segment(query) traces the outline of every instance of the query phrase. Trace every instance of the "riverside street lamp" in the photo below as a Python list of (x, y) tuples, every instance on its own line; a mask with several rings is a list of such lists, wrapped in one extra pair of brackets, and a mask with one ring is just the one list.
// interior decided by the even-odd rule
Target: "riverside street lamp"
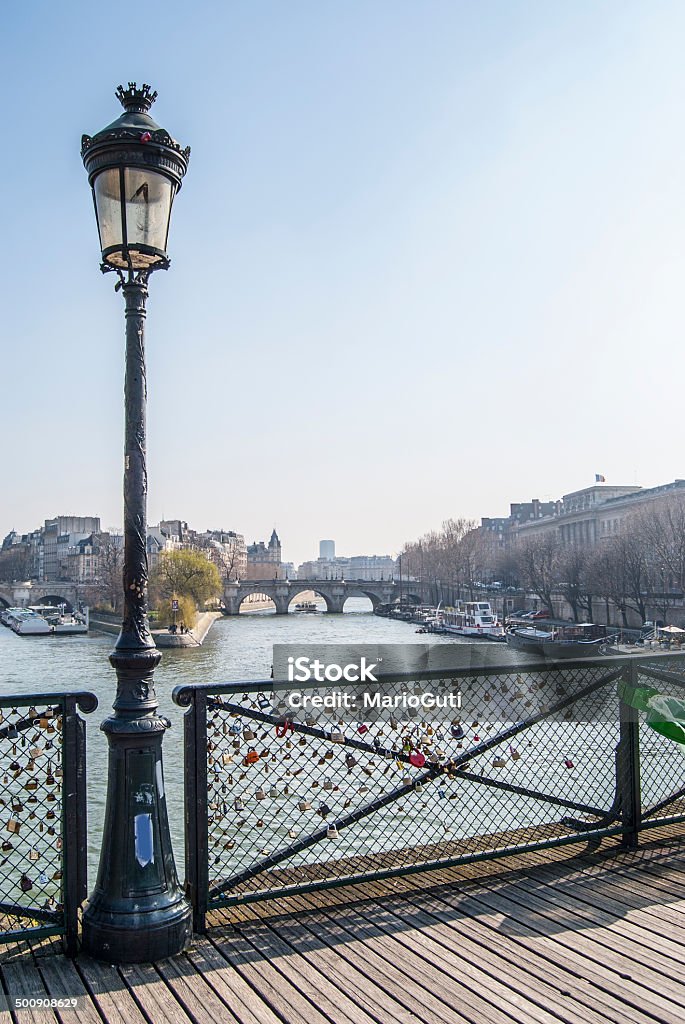
[(122, 628), (109, 660), (117, 673), (117, 690), (112, 715), (101, 724), (109, 745), (108, 789), (101, 855), (96, 885), (83, 914), (83, 948), (94, 957), (116, 963), (154, 961), (180, 952), (191, 938), (191, 911), (178, 882), (169, 832), (162, 764), (162, 740), (169, 721), (159, 715), (152, 674), (161, 657), (150, 633), (147, 610), (148, 575), (146, 521), (147, 474), (146, 465), (146, 384), (144, 329), (149, 273), (170, 266), (166, 250), (172, 202), (187, 169), (190, 149), (183, 149), (147, 113), (158, 94), (130, 82), (126, 91), (120, 85), (116, 92), (125, 113), (93, 137), (83, 135), (81, 153), (92, 189), (102, 254), (101, 270), (118, 274), (116, 289), (124, 293), (126, 326), (124, 492), (124, 612)]

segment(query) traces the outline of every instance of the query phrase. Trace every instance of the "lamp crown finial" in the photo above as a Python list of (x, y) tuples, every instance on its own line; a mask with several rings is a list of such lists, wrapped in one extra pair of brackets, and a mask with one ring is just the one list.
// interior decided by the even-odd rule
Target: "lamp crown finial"
[(140, 89), (138, 89), (135, 82), (128, 82), (128, 89), (124, 89), (122, 85), (119, 85), (115, 94), (125, 109), (142, 113), (147, 113), (157, 97), (157, 92), (152, 90), (148, 84), (144, 83)]

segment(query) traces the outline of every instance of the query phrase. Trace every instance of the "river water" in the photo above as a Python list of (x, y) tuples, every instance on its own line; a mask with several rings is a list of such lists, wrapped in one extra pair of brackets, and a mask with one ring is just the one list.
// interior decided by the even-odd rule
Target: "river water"
[[(262, 610), (216, 621), (201, 648), (167, 649), (154, 676), (161, 710), (173, 723), (164, 740), (165, 779), (172, 836), (179, 874), (183, 874), (183, 712), (170, 697), (176, 685), (269, 679), (274, 644), (448, 644), (454, 651), (454, 665), (465, 667), (486, 663), (514, 666), (526, 658), (504, 645), (428, 635), (416, 636), (415, 625), (374, 616), (366, 599), (349, 599), (344, 614), (290, 614), (282, 617)], [(87, 718), (88, 755), (89, 875), (92, 884), (98, 859), (106, 787), (107, 745), (98, 723), (108, 714), (115, 692), (115, 674), (108, 661), (115, 636), (94, 631), (83, 637), (18, 637), (8, 629), (0, 627), (0, 691), (3, 695), (26, 694), (39, 691), (90, 690), (99, 698), (99, 709)], [(549, 762), (549, 780), (541, 776), (540, 762), (530, 762), (531, 784), (566, 787), (559, 780), (559, 765), (570, 752), (560, 747), (548, 755), (552, 725), (540, 735), (540, 744)], [(579, 735), (574, 757), (582, 757), (586, 764), (595, 762), (594, 748), (607, 745), (605, 730), (583, 729)], [(510, 814), (514, 823), (516, 804), (504, 802), (499, 812), (503, 820)], [(613, 752), (605, 764), (606, 786), (610, 788), (613, 771)], [(526, 759), (516, 762), (516, 771), (525, 772)], [(541, 809), (531, 808), (530, 821), (536, 821)], [(589, 772), (587, 785), (594, 783)], [(492, 686), (504, 684), (494, 679)], [(590, 791), (582, 799), (590, 800)]]
[[(343, 615), (293, 613), (282, 617), (264, 610), (216, 620), (201, 648), (167, 649), (154, 676), (161, 712), (173, 722), (164, 742), (164, 766), (172, 837), (180, 869), (183, 857), (183, 712), (170, 699), (174, 687), (181, 684), (269, 679), (273, 645), (294, 643), (355, 644), (394, 644), (446, 642), (461, 648), (459, 654), (471, 656), (477, 648), (486, 656), (502, 661), (514, 661), (518, 655), (499, 644), (476, 644), (457, 638), (415, 636), (415, 625), (374, 616), (366, 598), (349, 598)], [(90, 873), (97, 863), (106, 788), (107, 742), (98, 725), (107, 716), (115, 693), (116, 678), (107, 658), (116, 637), (95, 631), (83, 637), (20, 637), (0, 626), (0, 691), (5, 695), (42, 691), (89, 690), (97, 695), (100, 707), (87, 718), (88, 768), (89, 855)]]

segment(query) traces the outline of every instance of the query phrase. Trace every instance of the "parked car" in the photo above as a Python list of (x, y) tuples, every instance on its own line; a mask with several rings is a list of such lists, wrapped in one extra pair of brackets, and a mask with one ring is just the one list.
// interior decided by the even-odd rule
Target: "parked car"
[(552, 617), (552, 613), (546, 609), (542, 609), (536, 612), (535, 612), (530, 615), (531, 619), (536, 620), (543, 619), (547, 619)]

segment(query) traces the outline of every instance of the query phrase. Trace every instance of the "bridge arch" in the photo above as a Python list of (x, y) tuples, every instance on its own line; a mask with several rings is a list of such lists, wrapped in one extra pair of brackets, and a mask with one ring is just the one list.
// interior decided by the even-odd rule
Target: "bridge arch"
[(256, 610), (272, 612), (277, 610), (277, 606), (273, 596), (268, 593), (265, 588), (261, 588), (258, 586), (255, 587), (239, 595), (238, 610), (246, 610), (246, 602), (249, 609), (250, 598), (257, 596), (261, 597), (265, 601), (269, 601), (272, 607), (262, 608)]
[(72, 604), (66, 597), (57, 595), (41, 595), (40, 598), (36, 598), (31, 601), (32, 606), (42, 604), (57, 607), (64, 605), (66, 611), (71, 613), (75, 610)]
[(333, 605), (330, 598), (323, 592), (310, 585), (307, 585), (298, 590), (296, 586), (292, 587), (288, 602), (288, 610), (303, 594), (312, 593), (317, 597), (324, 601), (327, 613), (336, 610)]
[(359, 587), (347, 594), (343, 603), (343, 611), (349, 599), (364, 597), (369, 599), (373, 610), (382, 602), (382, 600), (379, 595), (370, 589)]

